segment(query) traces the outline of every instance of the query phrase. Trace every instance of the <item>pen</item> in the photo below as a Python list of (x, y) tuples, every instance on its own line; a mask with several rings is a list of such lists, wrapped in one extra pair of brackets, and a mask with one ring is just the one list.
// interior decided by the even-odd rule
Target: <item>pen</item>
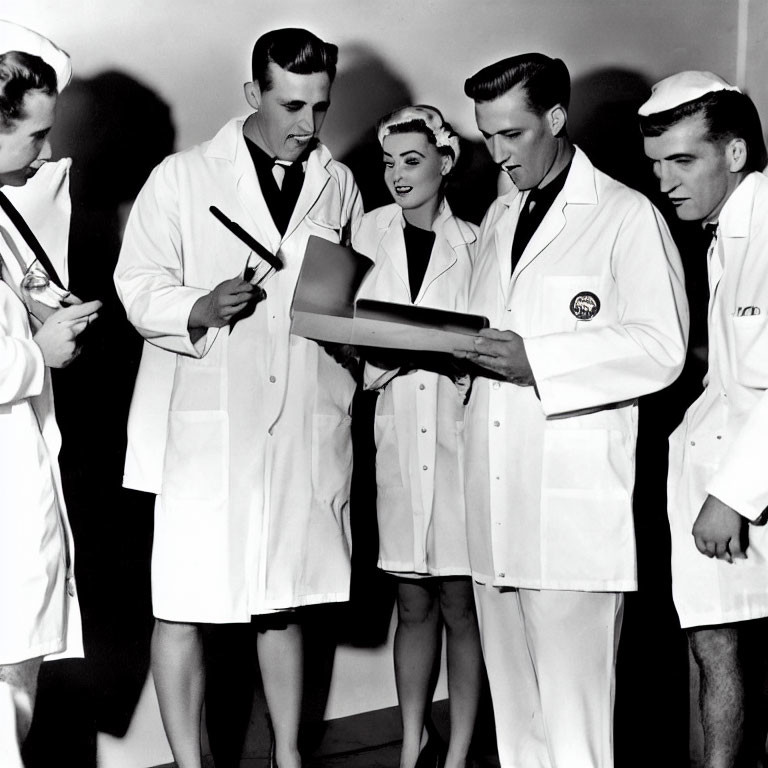
[(227, 217), (215, 206), (211, 205), (208, 210), (231, 232), (260, 256), (264, 260), (277, 271), (282, 270), (284, 266), (282, 262), (278, 257), (274, 255), (264, 246), (238, 224)]

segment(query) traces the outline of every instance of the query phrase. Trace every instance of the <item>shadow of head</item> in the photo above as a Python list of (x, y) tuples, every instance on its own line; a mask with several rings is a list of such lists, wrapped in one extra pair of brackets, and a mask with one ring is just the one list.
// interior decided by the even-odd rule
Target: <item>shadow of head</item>
[(50, 137), (55, 157), (73, 157), (72, 193), (74, 198), (106, 207), (115, 207), (134, 198), (152, 169), (174, 149), (175, 131), (169, 106), (152, 90), (128, 75), (117, 71), (108, 71), (87, 79), (75, 79), (59, 98), (57, 120)]
[(650, 82), (641, 74), (630, 70), (615, 68), (605, 68), (591, 72), (575, 79), (572, 84), (568, 123), (570, 136), (586, 153), (597, 167), (614, 178), (649, 195), (656, 195), (656, 184), (649, 164), (644, 155), (642, 137), (639, 130), (637, 110), (650, 94)]

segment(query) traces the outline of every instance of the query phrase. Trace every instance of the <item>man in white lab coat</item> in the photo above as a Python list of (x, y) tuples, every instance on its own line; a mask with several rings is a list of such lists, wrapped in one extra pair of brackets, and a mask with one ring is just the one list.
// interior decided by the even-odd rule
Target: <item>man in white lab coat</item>
[(69, 225), (68, 160), (47, 164), (50, 151), (46, 138), (53, 124), (58, 93), (68, 84), (71, 74), (70, 57), (44, 37), (10, 22), (0, 21), (0, 209), (0, 464), (0, 692), (4, 698), (0, 720), (0, 756), (11, 765), (31, 725), (40, 666), (44, 657), (61, 654), (82, 656), (82, 643), (71, 536), (66, 514), (58, 462), (61, 439), (55, 418), (50, 369), (67, 366), (78, 353), (77, 337), (96, 316), (100, 301), (83, 303), (63, 289), (56, 271), (65, 273), (67, 233)]
[[(304, 605), (347, 600), (349, 587), (348, 505), (351, 467), (350, 410), (355, 383), (350, 373), (315, 343), (290, 335), (289, 309), (308, 237), (312, 234), (338, 243), (363, 210), (353, 177), (316, 138), (329, 106), (338, 48), (299, 28), (268, 32), (255, 43), (252, 60), (253, 80), (245, 84), (245, 97), (253, 112), (226, 124), (211, 141), (169, 157), (154, 170), (131, 212), (115, 276), (117, 288), (132, 323), (147, 340), (131, 406), (125, 485), (157, 494), (152, 572), (153, 607), (156, 618), (152, 666), (166, 730), (179, 768), (200, 767), (200, 714), (204, 684), (201, 650), (201, 624), (247, 622), (257, 614), (261, 625), (257, 646), (266, 697), (274, 729), (276, 762), (283, 768), (300, 766), (297, 742), (302, 669), (301, 630), (290, 611)], [(209, 211), (212, 205), (248, 232), (283, 263), (278, 272)]]
[(706, 768), (725, 768), (739, 764), (756, 764), (745, 752), (752, 746), (744, 741), (745, 695), (744, 642), (761, 626), (753, 620), (768, 616), (768, 534), (764, 513), (768, 504), (768, 322), (768, 181), (760, 171), (767, 162), (759, 117), (749, 97), (712, 73), (688, 71), (661, 80), (639, 112), (646, 154), (651, 160), (663, 194), (668, 196), (680, 220), (701, 222), (713, 234), (709, 249), (708, 368), (704, 391), (690, 407), (670, 440), (668, 508), (672, 537), (673, 597), (700, 673)]
[(688, 318), (680, 260), (664, 221), (646, 198), (598, 171), (568, 137), (566, 122), (571, 80), (563, 61), (528, 53), (490, 65), (466, 81), (465, 93), (474, 99), (477, 124), (494, 159), (517, 187), (493, 202), (481, 225), (468, 309), (488, 316), (491, 325), (467, 356), (484, 370), (474, 381), (466, 422), (466, 480), (468, 540), (483, 647), (491, 687), (500, 760), (503, 768), (607, 768), (613, 765), (612, 728), (615, 660), (623, 609), (623, 592), (637, 589), (632, 504), (638, 397), (662, 388), (675, 379), (684, 361)]

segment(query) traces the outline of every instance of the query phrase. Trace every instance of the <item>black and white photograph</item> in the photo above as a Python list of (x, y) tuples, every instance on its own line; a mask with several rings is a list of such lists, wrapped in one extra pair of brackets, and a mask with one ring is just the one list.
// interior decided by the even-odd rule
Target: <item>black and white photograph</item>
[(161, 0), (5, 0), (0, 8), (0, 768), (768, 768), (768, 1), (746, 0)]

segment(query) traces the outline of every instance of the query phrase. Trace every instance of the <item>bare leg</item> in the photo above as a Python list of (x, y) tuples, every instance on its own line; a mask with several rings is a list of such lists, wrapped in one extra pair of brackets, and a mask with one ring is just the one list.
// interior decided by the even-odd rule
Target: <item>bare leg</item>
[(738, 629), (732, 625), (689, 630), (688, 635), (691, 648), (700, 672), (700, 691), (699, 702), (704, 733), (704, 768), (735, 768), (743, 738), (744, 714), (744, 688), (743, 673), (738, 654)]
[(437, 661), (440, 625), (437, 597), (427, 584), (416, 581), (398, 581), (398, 620), (394, 644), (395, 677), (403, 729), (403, 739), (400, 762), (400, 768), (413, 768), (417, 760), (422, 744), (425, 714), (430, 697), (434, 666)]
[(0, 680), (8, 684), (11, 689), (16, 715), (16, 725), (18, 742), (20, 746), (24, 743), (32, 722), (37, 688), (37, 683), (42, 657), (40, 657), (9, 665), (0, 665)]
[(257, 643), (258, 655), (265, 696), (275, 736), (275, 757), (278, 768), (300, 768), (301, 762), (298, 746), (298, 736), (301, 712), (303, 669), (302, 627), (297, 623), (291, 623), (284, 629), (270, 629), (259, 633)]
[(471, 580), (467, 578), (451, 578), (440, 581), (440, 607), (446, 630), (449, 699), (451, 732), (445, 768), (464, 768), (473, 734), (480, 693), (482, 669), (482, 655)]
[(151, 650), (151, 666), (163, 724), (178, 768), (201, 768), (201, 714), (205, 682), (203, 659), (202, 635), (200, 627), (192, 624), (167, 622), (159, 619), (155, 621)]

